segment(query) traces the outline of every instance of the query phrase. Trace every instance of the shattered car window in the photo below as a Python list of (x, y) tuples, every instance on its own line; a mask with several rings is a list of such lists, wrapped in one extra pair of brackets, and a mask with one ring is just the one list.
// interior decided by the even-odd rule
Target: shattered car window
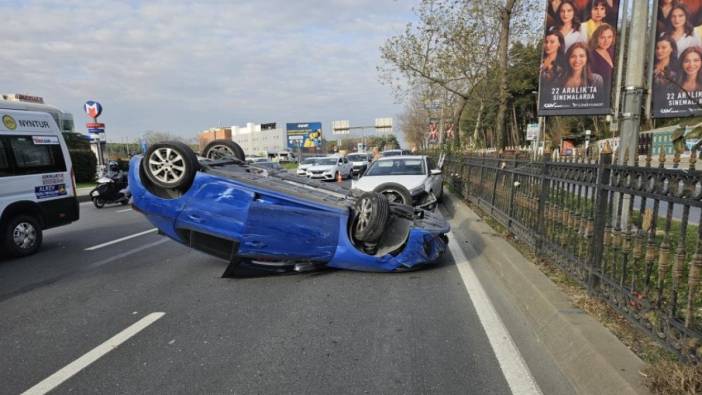
[(393, 160), (381, 160), (373, 163), (365, 176), (406, 175), (426, 175), (426, 171), (423, 159), (395, 159)]

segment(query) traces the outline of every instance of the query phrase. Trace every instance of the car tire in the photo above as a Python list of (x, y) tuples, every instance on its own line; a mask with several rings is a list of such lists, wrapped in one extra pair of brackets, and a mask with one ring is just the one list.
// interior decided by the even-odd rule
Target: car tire
[(355, 239), (362, 242), (372, 243), (377, 241), (382, 235), (389, 217), (389, 205), (387, 200), (384, 195), (372, 192), (365, 192), (356, 201), (354, 207), (354, 218), (352, 230), (352, 234)]
[(378, 186), (374, 189), (374, 192), (380, 193), (386, 196), (387, 200), (391, 203), (397, 203), (412, 206), (413, 204), (412, 198), (411, 194), (407, 188), (400, 184), (396, 183), (388, 182), (389, 183), (384, 183)]
[(95, 207), (99, 209), (103, 208), (105, 204), (105, 200), (101, 198), (97, 197), (99, 198), (93, 198), (93, 200), (92, 200)]
[(441, 202), (443, 198), (444, 191), (443, 190), (443, 184), (441, 184), (438, 196), (436, 195), (437, 202)]
[(197, 171), (200, 167), (197, 157), (190, 147), (183, 143), (179, 142), (164, 142), (151, 145), (147, 150), (141, 163), (141, 169), (149, 182), (144, 184), (148, 187), (157, 188), (164, 190), (185, 192), (190, 187)]
[(40, 248), (43, 240), (42, 228), (39, 222), (35, 217), (28, 215), (17, 215), (6, 222), (6, 226), (3, 229), (2, 240), (6, 251), (13, 257), (21, 257), (33, 254)]
[(215, 160), (230, 159), (237, 159), (241, 161), (245, 161), (245, 154), (242, 148), (235, 142), (228, 140), (218, 139), (220, 140), (215, 140), (207, 144), (205, 148), (202, 152), (202, 156), (206, 158)]

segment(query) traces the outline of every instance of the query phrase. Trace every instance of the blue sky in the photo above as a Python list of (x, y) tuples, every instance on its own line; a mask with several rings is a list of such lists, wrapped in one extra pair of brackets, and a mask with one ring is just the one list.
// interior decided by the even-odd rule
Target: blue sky
[(192, 2), (172, 1), (0, 1), (0, 36), (1, 92), (30, 94), (44, 97), (47, 102), (74, 114), (78, 131), (85, 132), (82, 105), (88, 98), (101, 102), (105, 110), (99, 121), (106, 123), (109, 140), (137, 137), (144, 130), (168, 131), (189, 138), (205, 128), (222, 125), (243, 125), (247, 122), (291, 122), (322, 121), (326, 130), (332, 120), (349, 119), (352, 125), (372, 124), (376, 117), (396, 116), (402, 109), (388, 88), (379, 83), (376, 67), (380, 61), (379, 48), (388, 37), (401, 33), (406, 23), (415, 20), (411, 9), (419, 0), (307, 0), (235, 1), (217, 0)]

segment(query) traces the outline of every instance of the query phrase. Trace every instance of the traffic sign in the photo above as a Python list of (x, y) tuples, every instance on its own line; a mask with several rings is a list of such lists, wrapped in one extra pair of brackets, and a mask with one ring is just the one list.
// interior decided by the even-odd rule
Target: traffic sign
[(103, 133), (105, 132), (104, 128), (89, 128), (88, 131), (89, 133), (100, 134), (98, 133)]
[(85, 103), (84, 107), (84, 111), (92, 118), (96, 118), (101, 115), (102, 111), (102, 107), (100, 103), (92, 100), (90, 100)]
[(105, 124), (103, 123), (97, 123), (91, 122), (93, 123), (86, 123), (86, 127), (89, 129), (105, 128)]
[(527, 124), (526, 139), (528, 141), (534, 141), (538, 139), (539, 129), (539, 124), (537, 123)]

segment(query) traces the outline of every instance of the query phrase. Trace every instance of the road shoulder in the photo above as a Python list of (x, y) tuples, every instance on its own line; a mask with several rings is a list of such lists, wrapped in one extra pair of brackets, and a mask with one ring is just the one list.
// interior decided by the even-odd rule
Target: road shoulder
[[(600, 323), (572, 304), (567, 297), (531, 262), (499, 235), (465, 204), (452, 194), (446, 192), (443, 207), (449, 215), (454, 234), (482, 283), (493, 284), (486, 287), (490, 297), (495, 300), (498, 310), (518, 308), (518, 317), (514, 319), (514, 314), (505, 314), (506, 319), (515, 321), (509, 328), (518, 328), (522, 334), (512, 334), (519, 348), (536, 349), (530, 342), (533, 338), (547, 350), (549, 362), (529, 352), (525, 353), (526, 362), (530, 365), (546, 363), (557, 367), (567, 379), (576, 393), (602, 394), (607, 393), (628, 394), (647, 393), (639, 372), (646, 365)], [(538, 380), (540, 366), (530, 366)], [(540, 382), (545, 393), (549, 393), (548, 386)], [(555, 382), (552, 392), (560, 392)]]

